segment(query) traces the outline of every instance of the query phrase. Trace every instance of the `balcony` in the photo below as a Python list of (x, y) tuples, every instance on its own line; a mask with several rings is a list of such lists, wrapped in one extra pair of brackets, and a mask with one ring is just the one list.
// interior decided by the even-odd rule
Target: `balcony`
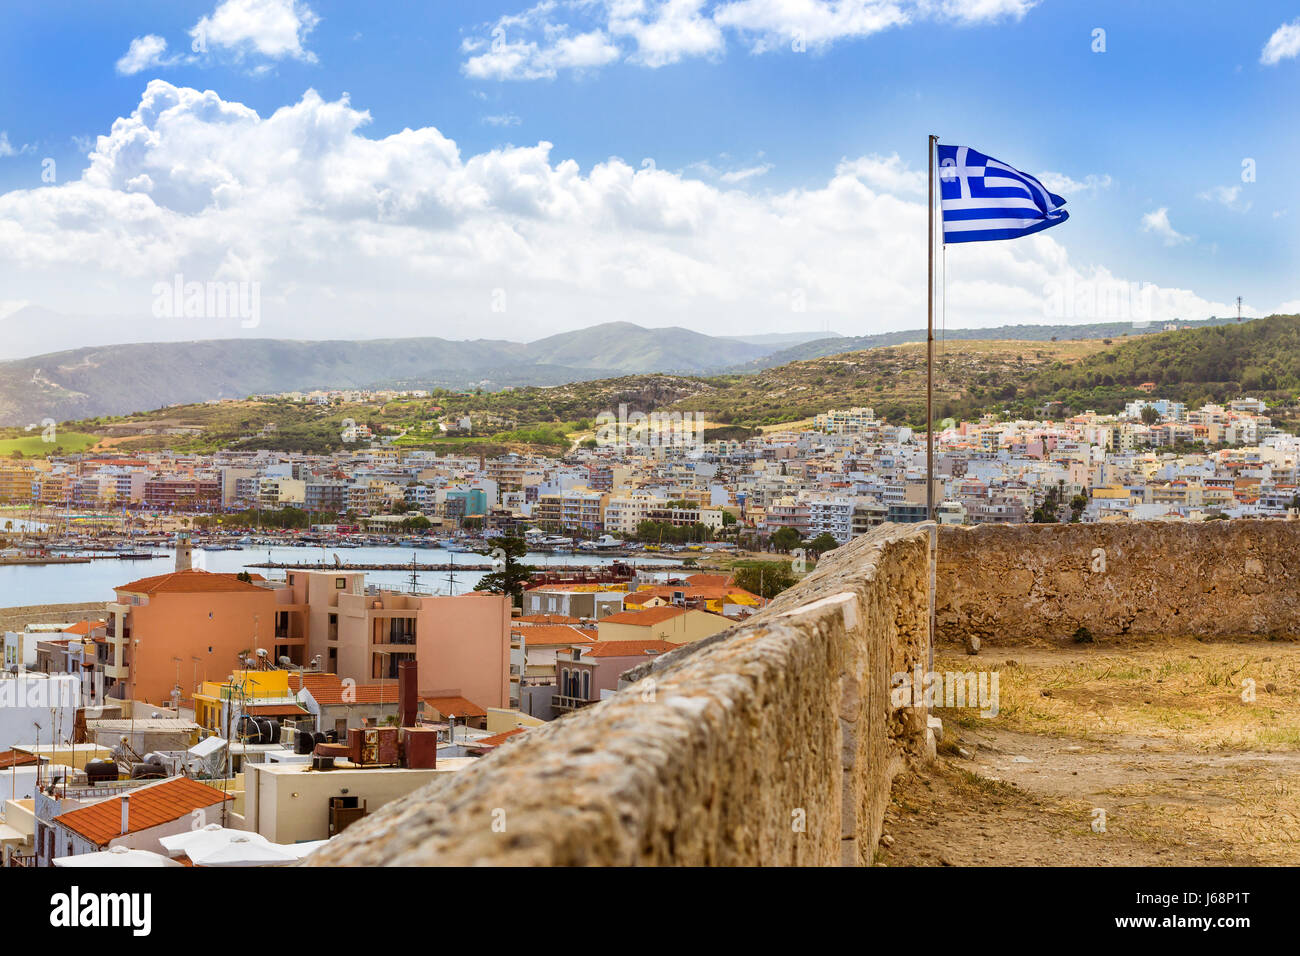
[(552, 706), (554, 710), (562, 713), (566, 713), (589, 706), (598, 702), (597, 700), (592, 700), (581, 698), (566, 696), (557, 694), (552, 699)]

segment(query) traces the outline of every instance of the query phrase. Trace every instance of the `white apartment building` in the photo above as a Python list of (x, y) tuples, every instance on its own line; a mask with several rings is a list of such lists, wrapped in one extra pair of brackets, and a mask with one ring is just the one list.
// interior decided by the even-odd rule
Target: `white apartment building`
[(830, 410), (814, 417), (814, 429), (827, 434), (856, 434), (879, 426), (872, 408), (867, 407), (855, 407), (847, 410)]
[(855, 500), (846, 496), (833, 496), (825, 497), (809, 496), (807, 500), (808, 514), (808, 524), (807, 537), (811, 539), (828, 532), (841, 544), (847, 543), (853, 536)]
[(606, 504), (604, 527), (607, 533), (627, 535), (634, 533), (641, 522), (649, 520), (650, 511), (663, 507), (666, 501), (648, 493), (632, 493), (634, 494), (611, 497)]

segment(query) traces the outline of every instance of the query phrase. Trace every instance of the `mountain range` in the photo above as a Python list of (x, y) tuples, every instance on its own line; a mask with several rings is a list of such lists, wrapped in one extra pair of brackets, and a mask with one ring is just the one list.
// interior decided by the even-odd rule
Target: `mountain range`
[[(610, 322), (525, 343), (502, 340), (455, 340), (433, 337), (314, 341), (256, 338), (95, 345), (0, 361), (0, 425), (22, 426), (47, 419), (66, 421), (260, 393), (323, 389), (393, 387), (500, 390), (507, 387), (546, 386), (647, 373), (673, 373), (708, 376), (729, 372), (752, 373), (798, 361), (925, 339), (924, 329), (855, 337), (826, 333), (789, 333), (713, 336), (678, 327), (648, 329), (628, 322)], [(51, 323), (70, 341), (93, 342), (112, 333), (112, 320), (70, 319), (30, 305), (0, 321), (1, 354), (17, 354), (49, 333)], [(1005, 340), (1096, 339), (1159, 331), (1124, 322), (1073, 326), (1004, 326), (996, 328), (946, 330), (951, 339)], [(1230, 320), (1210, 319), (1181, 326), (1221, 324)]]
[(625, 322), (613, 322), (524, 343), (501, 340), (458, 341), (432, 337), (364, 340), (302, 341), (254, 338), (91, 346), (0, 362), (0, 425), (24, 425), (47, 418), (62, 421), (268, 392), (394, 386), (498, 389), (509, 386), (548, 385), (648, 372), (711, 373), (738, 362), (750, 362), (789, 344), (787, 339), (766, 345), (702, 334), (683, 328), (648, 329)]

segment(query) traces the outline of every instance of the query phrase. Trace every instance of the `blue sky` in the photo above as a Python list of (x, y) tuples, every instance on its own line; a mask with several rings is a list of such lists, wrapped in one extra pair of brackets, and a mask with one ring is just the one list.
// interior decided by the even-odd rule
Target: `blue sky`
[[(251, 334), (424, 334), (529, 336), (612, 318), (732, 333), (830, 327), (849, 334), (923, 325), (924, 274), (889, 249), (892, 227), (915, 249), (916, 173), (924, 170), (926, 133), (975, 147), (1037, 175), (1054, 174), (1072, 218), (1037, 240), (949, 250), (949, 324), (1034, 321), (1044, 282), (1098, 273), (1160, 288), (1158, 317), (1200, 318), (1243, 295), (1252, 314), (1300, 308), (1300, 187), (1292, 170), (1300, 138), (1300, 4), (1258, 0), (1249, 4), (950, 0), (617, 0), (355, 4), (330, 0), (50, 3), (0, 13), (0, 244), (21, 244), (22, 262), (0, 269), (0, 316), (26, 303), (78, 314), (129, 316), (147, 312), (154, 281), (172, 275), (261, 280), (267, 319)], [(384, 203), (360, 213), (321, 186), (323, 168), (282, 162), (261, 188), (302, 175), (302, 195), (285, 205), (279, 226), (259, 217), (271, 194), (254, 201), (256, 135), (205, 182), (238, 183), (249, 204), (241, 236), (239, 211), (204, 193), (221, 215), (170, 199), (167, 188), (205, 162), (202, 136), (156, 130), (113, 157), (97, 181), (86, 180), (89, 148), (139, 108), (149, 81), (206, 92), (267, 118), (315, 93), (369, 117), (334, 142), (343, 151), (413, 130), (434, 129), (458, 150), (459, 167), (443, 172), (456, 204), (418, 207), (395, 227)], [(345, 163), (369, 196), (422, 189), (420, 154)], [(617, 212), (597, 170), (615, 156), (653, 188)], [(306, 124), (270, 137), (276, 149), (311, 156), (319, 144)], [(831, 185), (842, 162), (874, 157), (852, 195)], [(142, 37), (166, 49), (125, 67), (119, 62)], [(756, 245), (739, 266), (728, 250), (740, 225)], [(136, 237), (124, 247), (119, 204), (129, 195)], [(516, 295), (509, 310), (479, 311), (498, 287)], [(346, 275), (358, 256), (379, 245), (383, 264)], [(175, 330), (144, 326), (122, 326), (128, 338), (171, 337)], [(212, 39), (195, 54), (192, 31), (207, 21)], [(477, 156), (501, 159), (501, 170), (474, 171)], [(362, 327), (355, 318), (368, 304), (383, 316)], [(53, 183), (40, 178), (49, 158), (59, 171)], [(561, 262), (552, 250), (558, 242), (575, 250)], [(1245, 160), (1254, 160), (1255, 181), (1242, 180)], [(565, 159), (577, 162), (576, 179), (559, 170)], [(311, 217), (312, 228), (293, 230), (295, 216)], [(803, 310), (783, 301), (797, 289)]]

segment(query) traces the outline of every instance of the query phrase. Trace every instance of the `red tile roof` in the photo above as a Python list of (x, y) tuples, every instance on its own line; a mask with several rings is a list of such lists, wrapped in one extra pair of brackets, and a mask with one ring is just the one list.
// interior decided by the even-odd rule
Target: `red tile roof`
[(671, 605), (640, 610), (619, 612), (601, 619), (601, 623), (605, 623), (640, 626), (652, 626), (686, 613), (686, 608)]
[(583, 648), (583, 658), (649, 656), (668, 652), (682, 645), (658, 639), (646, 640), (621, 640), (599, 641), (588, 647)]
[(693, 587), (725, 587), (732, 584), (732, 579), (730, 575), (724, 574), (718, 574), (698, 573), (686, 577), (686, 583)]
[(251, 705), (243, 708), (243, 712), (252, 716), (269, 717), (294, 717), (311, 716), (305, 708), (289, 704), (276, 704), (274, 705)]
[(459, 696), (443, 696), (439, 697), (423, 697), (424, 703), (443, 716), (452, 715), (459, 717), (486, 717), (486, 711), (466, 698)]
[(29, 766), (37, 763), (39, 759), (36, 755), (27, 753), (22, 753), (12, 750), (0, 752), (0, 769), (11, 769), (15, 767)]
[[(227, 798), (221, 791), (186, 777), (177, 777), (129, 791), (128, 833), (135, 833), (183, 818), (197, 810), (220, 804)], [(102, 848), (121, 835), (122, 796), (120, 794), (57, 816), (53, 820)]]
[(66, 628), (64, 633), (74, 634), (83, 636), (88, 635), (90, 631), (107, 625), (107, 621), (95, 621), (83, 620), (71, 625)]
[(627, 595), (624, 599), (624, 605), (643, 603), (653, 597), (671, 599), (675, 593), (681, 593), (685, 599), (720, 600), (726, 601), (731, 596), (747, 597), (755, 601), (762, 601), (759, 597), (744, 589), (733, 585), (717, 586), (696, 586), (676, 587), (669, 585), (656, 585), (642, 588)]
[(517, 617), (512, 620), (512, 624), (538, 625), (542, 624), (563, 625), (577, 625), (581, 623), (580, 618), (557, 614), (536, 614)]
[(580, 628), (568, 625), (530, 625), (512, 632), (512, 636), (517, 634), (531, 647), (542, 645), (586, 644), (596, 641), (596, 630), (588, 628)]
[(468, 745), (470, 749), (482, 747), (483, 748), (493, 748), (502, 744), (509, 738), (524, 733), (527, 728), (516, 728), (514, 729), (477, 740)]
[[(291, 673), (288, 678), (290, 687), (295, 693), (304, 686), (318, 704), (322, 706), (332, 706), (348, 704), (398, 703), (398, 690), (395, 683), (363, 685), (351, 684), (346, 687), (336, 673), (307, 673), (302, 675), (301, 682), (297, 673)], [(344, 691), (348, 690), (350, 699), (344, 700)]]
[[(249, 581), (240, 580), (236, 574), (207, 572), (197, 569), (189, 569), (143, 578), (125, 585), (118, 586), (115, 590), (141, 594), (256, 591), (266, 593), (264, 589)], [(264, 580), (260, 575), (250, 575), (255, 580)]]

